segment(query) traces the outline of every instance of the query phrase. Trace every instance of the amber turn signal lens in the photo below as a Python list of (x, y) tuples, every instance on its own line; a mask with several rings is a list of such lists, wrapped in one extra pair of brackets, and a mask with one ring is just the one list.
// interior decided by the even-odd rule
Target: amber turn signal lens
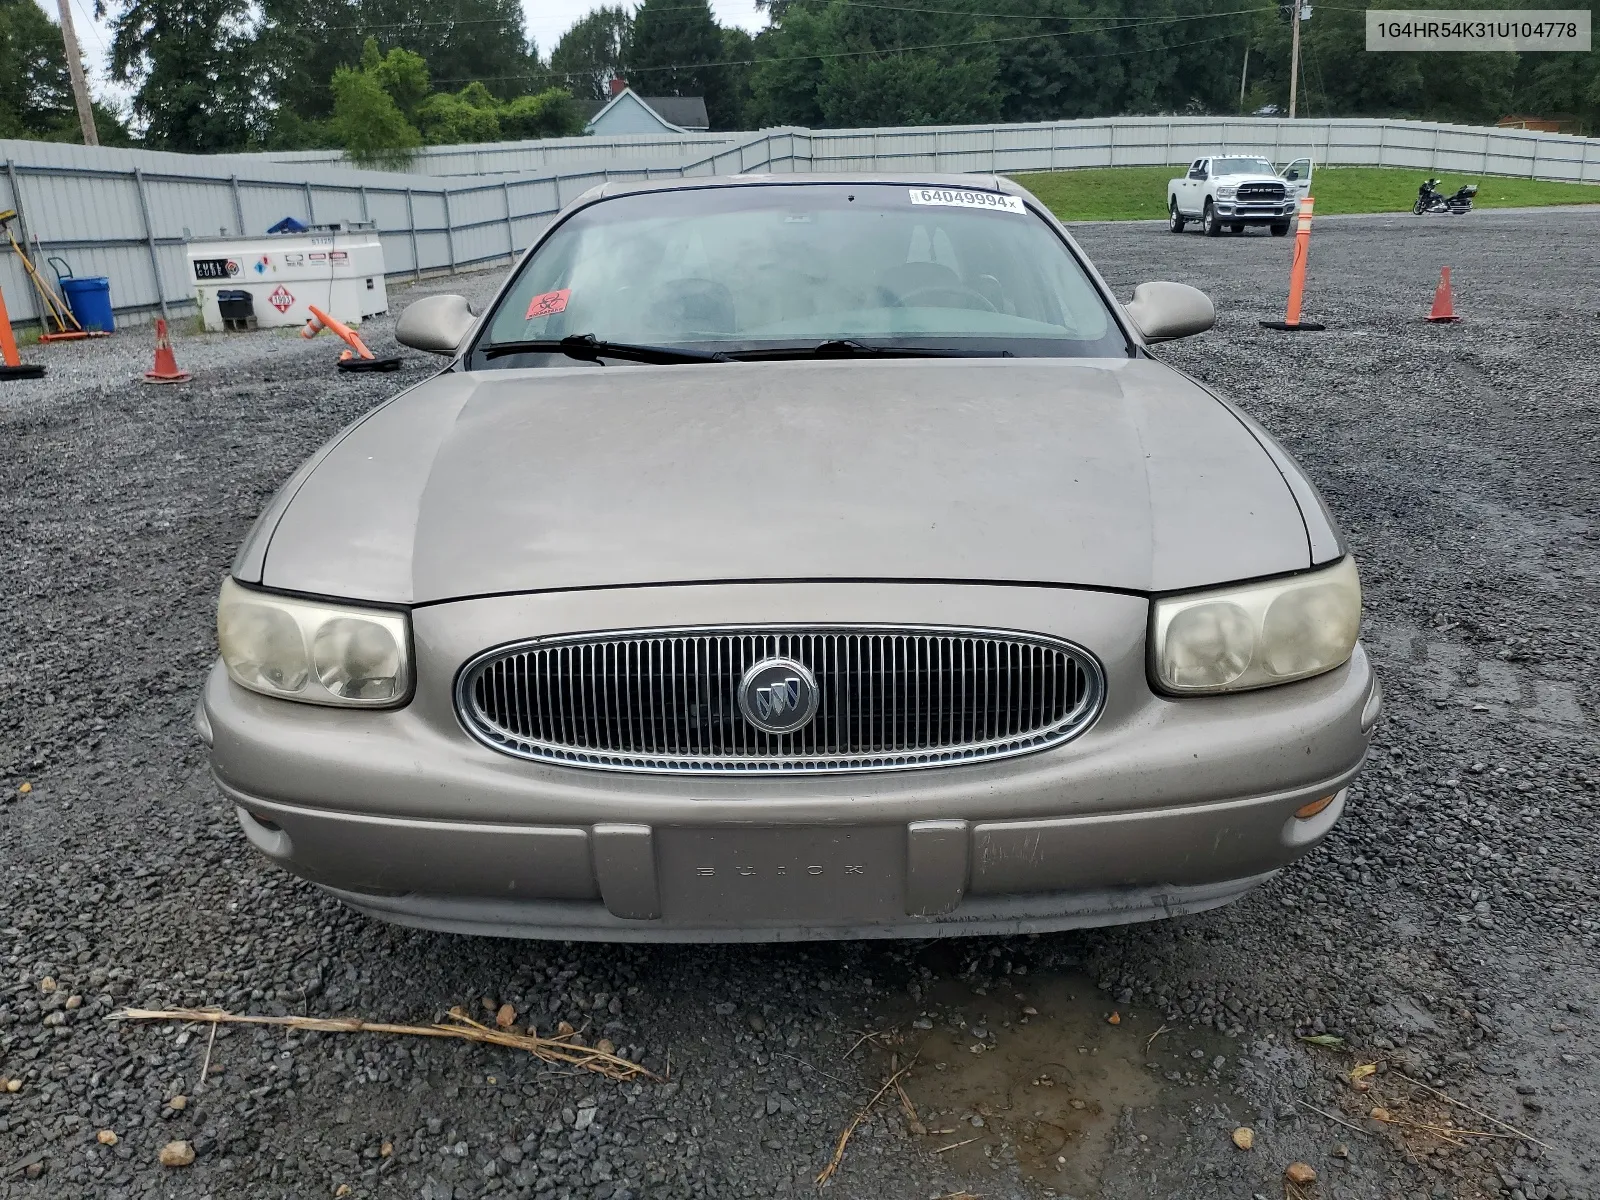
[(1336, 793), (1321, 798), (1306, 804), (1295, 811), (1294, 816), (1300, 819), (1308, 819), (1320, 813), (1330, 805), (1336, 797)]

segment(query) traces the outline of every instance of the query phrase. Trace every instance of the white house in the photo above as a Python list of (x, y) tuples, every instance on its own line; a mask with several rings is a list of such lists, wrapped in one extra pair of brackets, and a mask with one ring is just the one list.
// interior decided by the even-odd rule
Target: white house
[(648, 134), (668, 132), (702, 132), (710, 128), (703, 97), (666, 96), (662, 97), (644, 97), (637, 94), (621, 79), (612, 80), (612, 94), (609, 100), (590, 117), (585, 129), (585, 133), (610, 135), (625, 134)]

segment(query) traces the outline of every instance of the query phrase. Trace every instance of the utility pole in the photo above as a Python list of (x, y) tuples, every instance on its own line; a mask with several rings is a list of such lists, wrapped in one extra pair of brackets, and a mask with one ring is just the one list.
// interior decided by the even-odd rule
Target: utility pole
[(69, 0), (58, 0), (61, 28), (68, 67), (85, 145), (98, 146), (99, 142), (86, 80), (75, 32)]
[[(1288, 108), (1288, 116), (1292, 121), (1296, 116), (1297, 104), (1298, 79), (1300, 60), (1301, 34), (1300, 27), (1303, 13), (1302, 0), (1292, 0), (1293, 7), (1292, 28), (1292, 52), (1290, 90)], [(66, 0), (60, 2), (65, 4)]]

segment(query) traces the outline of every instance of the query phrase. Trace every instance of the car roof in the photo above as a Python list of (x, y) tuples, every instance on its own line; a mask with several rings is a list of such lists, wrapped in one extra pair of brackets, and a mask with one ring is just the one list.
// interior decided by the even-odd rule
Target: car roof
[(585, 192), (579, 200), (591, 200), (629, 194), (708, 188), (825, 184), (844, 185), (890, 185), (996, 191), (1022, 196), (1032, 194), (1009, 179), (995, 174), (967, 174), (897, 171), (884, 172), (810, 173), (759, 173), (718, 176), (697, 176), (644, 180), (607, 181)]

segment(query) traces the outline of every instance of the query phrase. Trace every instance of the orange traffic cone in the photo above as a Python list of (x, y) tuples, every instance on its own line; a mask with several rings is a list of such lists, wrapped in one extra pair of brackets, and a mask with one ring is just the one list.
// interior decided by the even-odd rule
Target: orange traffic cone
[(1326, 327), (1320, 323), (1302, 320), (1301, 315), (1314, 203), (1313, 197), (1307, 196), (1300, 200), (1292, 263), (1290, 288), (1285, 319), (1281, 321), (1260, 321), (1261, 327), (1283, 331), (1324, 331)]
[(189, 382), (192, 376), (187, 372), (181, 371), (177, 366), (171, 345), (165, 319), (158, 318), (155, 323), (157, 340), (153, 369), (145, 373), (144, 382), (148, 384), (175, 384)]
[(21, 361), (11, 326), (2, 291), (0, 291), (0, 380), (41, 378), (45, 373), (45, 367), (41, 365), (25, 365)]
[(1453, 309), (1451, 282), (1449, 265), (1442, 268), (1440, 281), (1437, 287), (1431, 310), (1426, 319), (1428, 322), (1443, 323), (1455, 322), (1460, 319)]
[(313, 338), (322, 328), (327, 328), (346, 343), (349, 348), (342, 352), (337, 362), (337, 369), (344, 372), (385, 372), (398, 370), (402, 361), (397, 357), (379, 359), (374, 356), (355, 331), (315, 306), (308, 306), (312, 315), (301, 332), (302, 338)]

